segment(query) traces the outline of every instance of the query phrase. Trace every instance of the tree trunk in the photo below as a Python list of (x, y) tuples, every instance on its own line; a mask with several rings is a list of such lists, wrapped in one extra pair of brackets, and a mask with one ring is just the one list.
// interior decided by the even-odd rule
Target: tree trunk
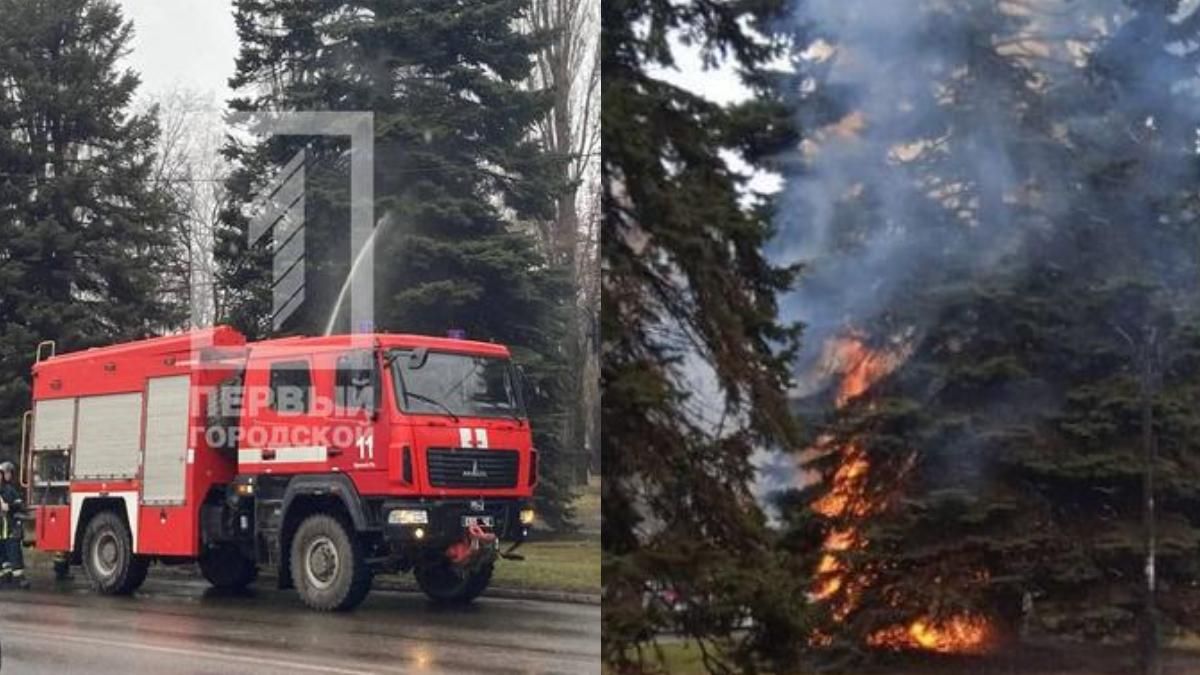
[(1153, 417), (1152, 384), (1153, 376), (1150, 352), (1153, 348), (1147, 343), (1143, 357), (1141, 384), (1141, 419), (1144, 460), (1143, 483), (1143, 516), (1145, 563), (1145, 581), (1143, 603), (1143, 613), (1140, 633), (1142, 672), (1146, 675), (1159, 675), (1161, 668), (1159, 657), (1159, 620), (1156, 602), (1156, 534), (1155, 493), (1157, 450), (1156, 437), (1153, 430)]

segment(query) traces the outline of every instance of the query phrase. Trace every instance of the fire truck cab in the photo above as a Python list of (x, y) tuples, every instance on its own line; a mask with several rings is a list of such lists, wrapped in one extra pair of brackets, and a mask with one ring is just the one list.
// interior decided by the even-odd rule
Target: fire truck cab
[(532, 494), (537, 478), (535, 450), (515, 368), (505, 346), (467, 340), (391, 334), (298, 337), (249, 342), (232, 327), (217, 328), (38, 359), (33, 369), (33, 405), (24, 422), (21, 477), (34, 518), (34, 540), (38, 549), (67, 553), (70, 563), (82, 566), (93, 588), (102, 593), (130, 593), (141, 585), (151, 564), (195, 563), (214, 586), (239, 589), (254, 581), (259, 570), (270, 570), (281, 587), (295, 587), (307, 605), (318, 610), (349, 610), (364, 599), (375, 573), (412, 571), (424, 592), (436, 601), (469, 602), (488, 586), (502, 539), (519, 545), (533, 522)]

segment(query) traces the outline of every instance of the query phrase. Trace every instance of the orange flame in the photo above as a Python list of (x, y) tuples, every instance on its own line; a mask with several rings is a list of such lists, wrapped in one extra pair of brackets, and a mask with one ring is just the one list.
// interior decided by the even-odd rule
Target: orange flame
[(972, 614), (960, 614), (943, 621), (921, 618), (912, 622), (907, 626), (894, 626), (877, 632), (868, 639), (868, 645), (890, 649), (920, 649), (945, 653), (976, 653), (984, 651), (991, 642), (994, 630), (991, 622), (984, 617)]
[[(823, 554), (818, 564), (813, 598), (830, 604), (834, 618), (840, 621), (858, 606), (862, 589), (870, 579), (850, 579), (839, 554), (861, 547), (867, 543), (853, 524), (878, 512), (883, 505), (868, 495), (867, 480), (871, 467), (864, 451), (853, 441), (842, 447), (832, 447), (833, 438), (826, 436), (819, 439), (812, 450), (815, 454), (840, 453), (840, 463), (831, 476), (831, 488), (811, 506), (819, 514), (841, 524), (827, 534), (822, 546)], [(918, 649), (942, 652), (968, 653), (982, 651), (991, 640), (995, 629), (987, 618), (971, 614), (961, 614), (945, 619), (918, 618), (906, 625), (897, 625), (879, 631), (867, 638), (870, 646), (889, 649)], [(851, 333), (827, 344), (823, 361), (829, 372), (841, 377), (834, 401), (839, 408), (865, 393), (877, 382), (900, 366), (909, 356), (909, 348), (903, 346), (888, 350), (872, 350), (860, 335)]]
[(841, 368), (842, 377), (836, 400), (836, 406), (841, 407), (851, 400), (863, 394), (879, 380), (889, 374), (907, 358), (907, 353), (901, 352), (895, 354), (871, 350), (862, 339), (855, 335), (836, 341), (833, 350), (834, 357)]

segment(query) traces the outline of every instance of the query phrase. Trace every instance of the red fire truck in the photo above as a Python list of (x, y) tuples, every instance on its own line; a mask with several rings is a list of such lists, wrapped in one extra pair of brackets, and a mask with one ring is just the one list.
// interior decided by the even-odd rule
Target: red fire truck
[[(197, 563), (204, 576), (216, 587), (235, 589), (252, 583), (261, 568), (275, 571), (281, 587), (294, 587), (307, 605), (318, 610), (348, 610), (364, 600), (375, 573), (412, 571), (425, 594), (439, 602), (468, 602), (486, 589), (497, 557), (521, 558), (511, 551), (525, 539), (534, 517), (531, 500), (538, 465), (515, 368), (505, 346), (475, 341), (395, 334), (296, 337), (250, 342), (231, 327), (218, 328), (54, 356), (52, 343), (40, 347), (33, 371), (33, 406), (25, 418), (21, 468), (38, 549), (66, 553), (69, 563), (81, 565), (99, 593), (129, 593), (140, 586), (150, 564)], [(512, 544), (501, 554), (501, 539)]]

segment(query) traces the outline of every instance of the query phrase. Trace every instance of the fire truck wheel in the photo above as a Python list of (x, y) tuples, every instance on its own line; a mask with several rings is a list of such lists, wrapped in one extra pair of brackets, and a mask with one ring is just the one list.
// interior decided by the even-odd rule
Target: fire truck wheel
[(372, 578), (361, 544), (341, 521), (328, 515), (315, 514), (307, 517), (299, 526), (292, 539), (290, 565), (295, 586), (305, 604), (318, 611), (339, 611), (351, 609), (361, 603), (370, 589)]
[(137, 589), (145, 580), (148, 570), (148, 560), (133, 553), (129, 529), (118, 515), (111, 511), (104, 511), (95, 515), (88, 523), (83, 540), (83, 565), (91, 586), (98, 592), (106, 594), (128, 594)]
[(243, 555), (236, 545), (224, 545), (210, 549), (200, 556), (198, 563), (203, 576), (216, 588), (224, 590), (242, 590), (257, 578), (257, 569), (255, 561)]
[(419, 566), (414, 570), (418, 584), (426, 596), (438, 603), (459, 604), (470, 603), (486, 590), (491, 580), (495, 563), (488, 561), (471, 572), (465, 573), (443, 557), (436, 563)]

